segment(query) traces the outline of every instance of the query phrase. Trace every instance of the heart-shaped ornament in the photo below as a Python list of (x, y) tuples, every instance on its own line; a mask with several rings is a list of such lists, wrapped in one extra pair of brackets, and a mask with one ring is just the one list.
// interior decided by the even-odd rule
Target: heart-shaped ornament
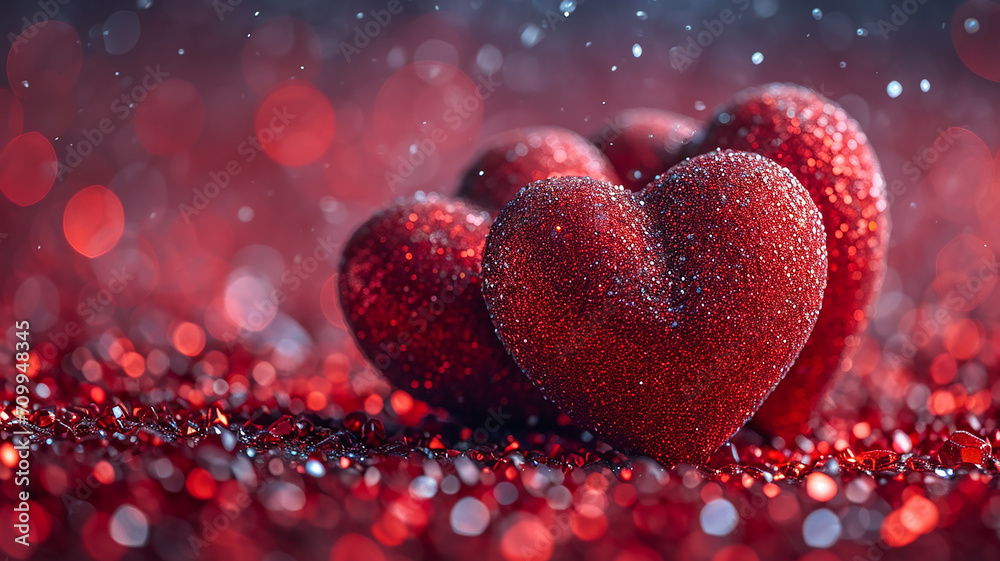
[(498, 335), (519, 365), (570, 418), (620, 447), (667, 462), (701, 461), (739, 429), (784, 376), (811, 332), (820, 307), (826, 277), (827, 261), (821, 217), (805, 189), (786, 169), (758, 155), (728, 151), (701, 156), (678, 164), (639, 193), (589, 178), (559, 178), (536, 182), (523, 189), (500, 213), (489, 233), (484, 254), (482, 291)]
[(829, 262), (828, 281), (821, 312), (812, 335), (789, 373), (751, 421), (751, 425), (764, 432), (791, 439), (801, 434), (824, 392), (835, 377), (843, 360), (858, 345), (886, 269), (885, 259), (890, 226), (883, 180), (877, 158), (858, 123), (836, 104), (807, 88), (789, 84), (772, 84), (741, 92), (717, 111), (704, 133), (701, 148), (707, 151), (723, 148), (749, 151), (763, 155), (788, 168), (808, 191), (823, 216)]
[(361, 350), (389, 381), (417, 397), (473, 422), (491, 419), (489, 427), (506, 423), (524, 425), (534, 416), (550, 420), (559, 414), (516, 366), (496, 336), (480, 291), (482, 250), (492, 217), (480, 208), (432, 194), (418, 194), (414, 198), (401, 200), (381, 211), (357, 229), (345, 247), (339, 274), (339, 298), (347, 322)]

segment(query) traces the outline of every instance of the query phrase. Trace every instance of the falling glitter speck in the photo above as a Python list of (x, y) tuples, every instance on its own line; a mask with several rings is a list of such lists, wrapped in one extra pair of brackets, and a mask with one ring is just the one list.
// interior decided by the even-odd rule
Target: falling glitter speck
[(635, 58), (639, 58), (642, 54), (642, 46), (637, 43), (633, 45), (632, 49), (632, 53)]
[(764, 55), (760, 52), (756, 52), (752, 54), (751, 60), (754, 65), (758, 65), (762, 63), (764, 59)]
[(697, 111), (703, 111), (706, 109), (706, 105), (703, 101), (699, 100), (695, 102), (694, 106)]
[(902, 85), (898, 81), (892, 80), (887, 86), (886, 91), (890, 98), (896, 98), (900, 96), (902, 91)]
[(640, 10), (636, 12), (636, 16), (641, 20), (644, 21), (648, 19), (648, 16), (646, 12)]
[(927, 93), (930, 89), (930, 82), (926, 79), (922, 79), (920, 83), (920, 87), (921, 91)]
[(967, 34), (974, 34), (978, 32), (980, 28), (980, 25), (977, 19), (973, 18), (967, 18), (964, 23), (964, 28)]
[(856, 34), (860, 37), (867, 37), (868, 35), (868, 30), (864, 28), (858, 28)]
[(823, 16), (823, 12), (818, 8), (816, 8), (812, 10), (812, 17), (816, 20), (821, 20)]
[(576, 1), (572, 0), (563, 0), (560, 5), (559, 10), (565, 14), (571, 14), (576, 9), (577, 5)]

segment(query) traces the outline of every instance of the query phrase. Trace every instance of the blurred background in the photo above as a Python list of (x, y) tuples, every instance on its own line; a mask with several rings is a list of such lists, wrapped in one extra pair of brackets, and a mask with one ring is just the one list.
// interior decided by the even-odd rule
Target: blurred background
[[(842, 435), (909, 453), (909, 440), (888, 434), (927, 425), (975, 428), (1000, 399), (1000, 308), (997, 294), (1000, 192), (1000, 4), (991, 1), (795, 2), (789, 0), (647, 1), (458, 1), (6, 0), (0, 8), (0, 28), (8, 49), (0, 90), (0, 312), (5, 400), (13, 395), (15, 320), (31, 321), (33, 403), (107, 403), (110, 395), (151, 403), (179, 400), (195, 409), (219, 401), (272, 403), (285, 412), (338, 420), (355, 408), (412, 423), (428, 410), (404, 392), (392, 389), (364, 360), (345, 329), (334, 291), (340, 249), (354, 228), (382, 205), (420, 190), (451, 194), (484, 139), (509, 128), (556, 124), (589, 136), (615, 130), (614, 113), (639, 106), (666, 109), (701, 120), (742, 88), (774, 81), (801, 83), (840, 103), (865, 129), (886, 174), (893, 225), (888, 273), (869, 332), (828, 400), (816, 435), (831, 442)], [(109, 515), (71, 517), (66, 527), (39, 515), (37, 533), (68, 527), (86, 538), (89, 557), (115, 560), (147, 542), (133, 510), (114, 510), (120, 532), (108, 537)], [(279, 487), (268, 507), (272, 522), (290, 527), (301, 518), (313, 518), (328, 531), (340, 520), (304, 514), (300, 489)], [(52, 460), (40, 485), (51, 494), (45, 508), (54, 514), (71, 480)], [(208, 500), (216, 490), (207, 462), (173, 492)], [(365, 501), (309, 497), (310, 512), (337, 513), (340, 502), (359, 520)], [(153, 534), (158, 558), (179, 559), (171, 547), (193, 530)], [(861, 544), (882, 519), (843, 533)], [(4, 449), (3, 479), (10, 482), (11, 449)], [(392, 546), (395, 535), (382, 528), (376, 540)], [(1000, 506), (981, 519), (999, 525)], [(941, 515), (954, 523), (958, 506)], [(706, 545), (693, 558), (712, 557)], [(230, 535), (247, 552), (257, 549)]]

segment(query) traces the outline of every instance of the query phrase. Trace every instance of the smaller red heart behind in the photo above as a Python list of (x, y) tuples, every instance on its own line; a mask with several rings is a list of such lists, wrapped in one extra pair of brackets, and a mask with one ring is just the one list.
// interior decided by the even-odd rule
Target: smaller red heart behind
[(458, 195), (463, 198), (494, 213), (498, 212), (523, 186), (535, 181), (564, 176), (587, 176), (617, 184), (619, 179), (612, 165), (599, 150), (586, 139), (572, 131), (557, 127), (532, 127), (508, 131), (489, 140), (482, 155), (471, 167), (462, 181)]
[(693, 119), (668, 111), (653, 109), (630, 109), (621, 112), (608, 119), (603, 128), (592, 136), (592, 141), (610, 161), (625, 187), (638, 192), (658, 175), (683, 160), (686, 145), (698, 131), (699, 123)]
[(517, 367), (496, 336), (480, 291), (482, 250), (492, 217), (482, 209), (432, 194), (418, 194), (413, 198), (399, 201), (370, 218), (352, 236), (344, 250), (338, 283), (340, 302), (358, 345), (372, 363), (396, 386), (429, 403), (475, 423), (489, 417), (524, 425), (533, 415), (551, 421), (559, 414)]
[(521, 367), (571, 419), (603, 436), (610, 443), (665, 462), (702, 461), (748, 420), (790, 367), (811, 332), (820, 307), (826, 276), (827, 262), (821, 218), (807, 191), (786, 169), (759, 155), (728, 151), (701, 156), (675, 166), (638, 194), (591, 178), (561, 178), (537, 182), (524, 189), (502, 210), (488, 235), (484, 257), (482, 290), (498, 335)]
[[(771, 84), (742, 91), (717, 111), (705, 130), (699, 148), (706, 152), (722, 148), (750, 151), (767, 157), (784, 166), (801, 181), (824, 217), (829, 265), (827, 286), (819, 319), (810, 338), (790, 372), (750, 422), (758, 430), (790, 440), (808, 430), (808, 421), (838, 372), (844, 358), (857, 347), (885, 273), (890, 224), (885, 195), (885, 185), (875, 153), (858, 123), (836, 104), (810, 89), (789, 84)], [(698, 151), (697, 141), (691, 147)]]

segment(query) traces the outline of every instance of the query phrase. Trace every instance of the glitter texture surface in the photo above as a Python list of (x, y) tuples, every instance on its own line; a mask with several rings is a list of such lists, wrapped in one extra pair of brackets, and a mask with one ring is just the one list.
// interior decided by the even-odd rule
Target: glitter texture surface
[(346, 247), (340, 269), (339, 292), (346, 319), (366, 356), (392, 383), (419, 398), (468, 418), (483, 417), (492, 411), (519, 422), (544, 411), (555, 417), (553, 409), (513, 362), (495, 335), (480, 292), (482, 251), (490, 221), (489, 214), (464, 203), (433, 195), (418, 194), (415, 198), (403, 200), (378, 213), (356, 231)]
[(490, 140), (481, 156), (471, 167), (462, 181), (458, 195), (495, 213), (499, 211), (522, 187), (535, 181), (552, 178), (570, 176), (587, 176), (600, 180), (618, 184), (620, 180), (611, 164), (598, 149), (581, 136), (569, 130), (556, 127), (532, 127), (508, 131)]
[(611, 163), (625, 186), (633, 191), (639, 191), (658, 175), (681, 161), (684, 146), (697, 132), (699, 123), (693, 119), (668, 111), (652, 109), (630, 109), (622, 112), (607, 120), (605, 127), (591, 138), (594, 144), (599, 147)]
[(838, 370), (841, 360), (856, 347), (867, 322), (870, 307), (880, 287), (885, 271), (885, 253), (888, 242), (889, 222), (884, 194), (884, 181), (876, 158), (858, 124), (840, 107), (809, 89), (793, 85), (774, 84), (742, 92), (717, 112), (707, 131), (702, 147), (705, 151), (721, 148), (752, 151), (768, 157), (789, 169), (809, 192), (823, 216), (829, 260), (828, 281), (821, 312), (812, 336), (789, 373), (755, 417), (753, 423), (762, 430), (786, 437), (798, 435)]
[(826, 256), (819, 213), (802, 186), (785, 169), (758, 155), (728, 151), (693, 158), (673, 168), (639, 194), (589, 178), (565, 178), (538, 182), (523, 189), (499, 215), (488, 236), (483, 265), (483, 292), (498, 334), (522, 368), (571, 419), (633, 453), (650, 455), (666, 462), (703, 460), (745, 423), (789, 368), (813, 327), (825, 284)]

